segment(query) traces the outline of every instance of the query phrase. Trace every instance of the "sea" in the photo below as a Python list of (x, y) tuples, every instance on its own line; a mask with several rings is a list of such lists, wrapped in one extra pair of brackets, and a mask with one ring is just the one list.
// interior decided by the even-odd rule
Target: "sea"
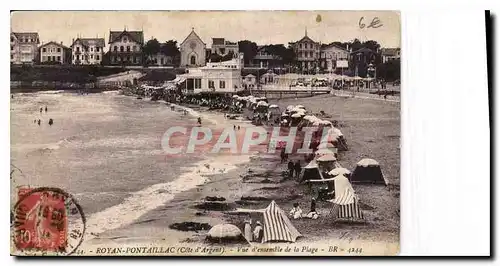
[[(206, 180), (204, 176), (233, 170), (238, 164), (248, 160), (249, 156), (234, 157), (230, 160), (219, 160), (215, 157), (200, 153), (186, 154), (179, 156), (167, 156), (162, 148), (162, 138), (167, 129), (172, 126), (193, 126), (199, 117), (203, 117), (203, 121), (213, 126), (226, 126), (224, 117), (220, 114), (201, 114), (192, 109), (186, 108), (187, 114), (178, 107), (173, 110), (166, 102), (154, 102), (121, 95), (117, 91), (84, 95), (61, 91), (48, 91), (33, 93), (16, 93), (11, 101), (10, 133), (11, 143), (11, 205), (14, 205), (18, 187), (28, 185), (33, 188), (40, 187), (56, 187), (64, 190), (73, 196), (84, 211), (86, 218), (86, 230), (88, 239), (97, 234), (129, 225), (144, 215), (173, 199), (175, 195), (203, 184)], [(53, 125), (48, 124), (49, 119), (53, 119)]]

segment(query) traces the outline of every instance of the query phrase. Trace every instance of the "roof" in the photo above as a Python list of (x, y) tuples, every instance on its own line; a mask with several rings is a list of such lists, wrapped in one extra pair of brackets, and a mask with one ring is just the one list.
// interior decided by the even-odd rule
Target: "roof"
[(225, 39), (223, 38), (212, 38), (212, 44), (215, 45), (224, 45), (225, 43)]
[(392, 56), (396, 56), (400, 50), (400, 48), (383, 48), (381, 49), (382, 55)]
[(12, 33), (17, 39), (26, 38), (32, 39), (30, 38), (36, 39), (38, 40), (37, 43), (39, 43), (39, 37), (38, 33), (36, 32), (12, 32)]
[(364, 53), (375, 53), (374, 51), (368, 48), (364, 47), (355, 51), (351, 52), (351, 54)]
[(300, 43), (305, 41), (316, 42), (307, 36), (304, 36), (303, 38), (296, 42), (299, 43)]
[(192, 30), (184, 40), (185, 41), (181, 42), (179, 46), (183, 45), (189, 38), (190, 36), (194, 35), (195, 37), (196, 38), (204, 44), (205, 44), (201, 38), (199, 37), (194, 30), (193, 28)]
[(144, 38), (143, 31), (129, 31), (125, 30), (123, 31), (110, 31), (109, 42), (110, 43), (114, 42), (121, 37), (121, 36), (126, 35), (130, 38), (135, 42), (142, 44), (144, 44)]
[(76, 44), (75, 43), (79, 41), (83, 46), (90, 46), (91, 44), (95, 44), (95, 46), (100, 47), (105, 47), (105, 39), (103, 38), (77, 38), (70, 47), (72, 47)]
[(327, 48), (334, 47), (348, 52), (348, 50), (342, 47), (332, 43), (331, 44), (325, 45), (321, 48)]
[(54, 41), (50, 41), (50, 42), (44, 44), (40, 46), (40, 48), (44, 47), (50, 44), (53, 44), (60, 47), (65, 49), (69, 49), (69, 48), (65, 46), (60, 43), (58, 43)]

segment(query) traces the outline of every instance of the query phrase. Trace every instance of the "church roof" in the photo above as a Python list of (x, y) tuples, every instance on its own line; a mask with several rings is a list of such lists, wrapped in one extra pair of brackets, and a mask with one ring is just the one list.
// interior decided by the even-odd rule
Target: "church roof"
[(201, 43), (205, 44), (202, 39), (198, 36), (194, 30), (194, 28), (193, 28), (189, 35), (188, 35), (180, 45), (180, 46), (184, 44), (191, 36), (193, 36), (198, 39)]

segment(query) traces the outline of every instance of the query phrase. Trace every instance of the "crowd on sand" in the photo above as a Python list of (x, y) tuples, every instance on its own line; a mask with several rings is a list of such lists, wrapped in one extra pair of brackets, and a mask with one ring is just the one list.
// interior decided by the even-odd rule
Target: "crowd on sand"
[[(311, 114), (304, 105), (288, 106), (282, 111), (277, 104), (270, 104), (267, 98), (248, 95), (204, 94), (185, 94), (176, 89), (142, 88), (140, 86), (135, 88), (135, 94), (141, 97), (151, 97), (151, 100), (163, 100), (169, 103), (195, 105), (207, 107), (212, 110), (217, 110), (224, 113), (226, 118), (233, 119), (239, 117), (250, 120), (252, 124), (259, 126), (279, 126), (284, 129), (296, 127), (300, 143), (303, 139), (305, 127), (314, 128), (309, 148), (313, 151), (309, 154), (305, 154), (298, 159), (298, 154), (285, 152), (286, 143), (278, 142), (277, 147), (280, 151), (281, 164), (286, 164), (287, 170), (283, 173), (284, 181), (292, 179), (307, 186), (312, 195), (308, 211), (303, 211), (299, 202), (295, 202), (290, 210), (284, 216), (277, 215), (283, 211), (272, 214), (279, 216), (283, 223), (288, 224), (288, 230), (296, 230), (288, 219), (318, 219), (320, 215), (316, 208), (316, 203), (320, 201), (332, 203), (333, 211), (328, 212), (334, 215), (333, 220), (344, 218), (348, 220), (364, 219), (357, 203), (357, 197), (351, 183), (355, 182), (378, 183), (385, 183), (379, 164), (374, 159), (365, 159), (359, 162), (353, 172), (342, 167), (338, 162), (339, 154), (348, 151), (347, 141), (339, 128), (339, 121), (329, 121), (330, 116), (321, 111), (316, 114)], [(285, 241), (295, 242), (295, 238), (301, 234), (297, 232), (291, 239), (275, 236), (271, 240), (267, 228), (274, 225), (261, 217), (257, 219), (252, 229), (252, 219), (247, 219), (241, 234), (248, 242)], [(268, 208), (260, 213), (267, 213), (273, 204), (272, 209), (276, 208), (273, 201)], [(208, 235), (214, 237), (215, 226)], [(350, 211), (343, 212), (344, 207), (348, 208)], [(223, 231), (231, 231), (227, 227)], [(294, 156), (293, 161), (289, 156)], [(201, 125), (201, 117), (198, 121)]]

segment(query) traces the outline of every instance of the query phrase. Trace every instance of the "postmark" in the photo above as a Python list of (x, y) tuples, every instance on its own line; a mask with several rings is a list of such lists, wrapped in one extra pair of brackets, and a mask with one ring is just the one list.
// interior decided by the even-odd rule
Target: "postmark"
[(62, 189), (49, 187), (35, 188), (37, 189), (25, 188), (18, 188), (18, 200), (13, 209), (13, 220), (12, 229), (13, 247), (15, 251), (13, 255), (24, 256), (55, 255), (71, 255), (76, 250), (83, 240), (85, 229), (85, 217), (81, 207), (73, 197)]

